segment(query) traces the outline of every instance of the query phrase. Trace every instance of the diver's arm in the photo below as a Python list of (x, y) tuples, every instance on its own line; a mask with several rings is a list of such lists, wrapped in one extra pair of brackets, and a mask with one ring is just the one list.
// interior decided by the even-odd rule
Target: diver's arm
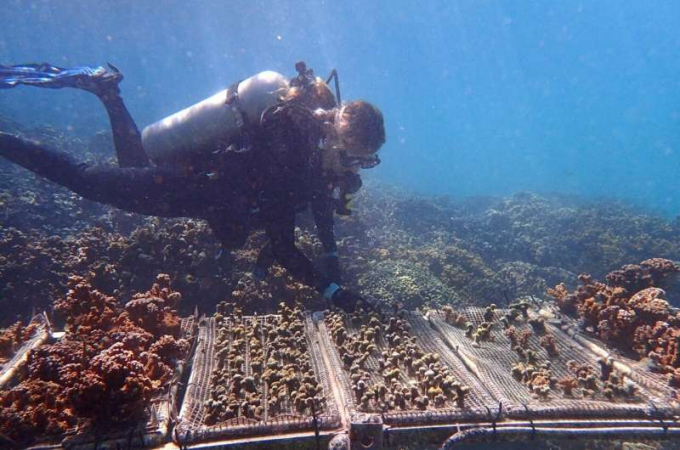
[(334, 205), (333, 200), (327, 192), (320, 191), (312, 198), (311, 207), (319, 238), (322, 244), (324, 251), (324, 256), (325, 274), (328, 279), (336, 283), (342, 282), (342, 273), (340, 267), (334, 230)]
[(315, 269), (311, 261), (299, 250), (295, 244), (294, 228), (295, 226), (295, 216), (293, 211), (279, 217), (275, 220), (270, 221), (266, 228), (266, 233), (271, 242), (271, 247), (274, 258), (296, 278), (308, 285), (316, 288), (319, 292), (323, 293), (330, 283), (325, 276)]
[(311, 204), (312, 211), (319, 238), (326, 254), (337, 253), (337, 247), (334, 230), (334, 211), (332, 199), (323, 193), (319, 192), (313, 198)]
[(282, 265), (296, 278), (308, 285), (316, 288), (327, 300), (332, 301), (334, 305), (348, 312), (354, 311), (357, 302), (364, 301), (362, 297), (351, 291), (343, 288), (316, 270), (309, 259), (294, 245), (294, 213), (279, 221), (273, 222), (267, 227), (267, 234), (271, 240), (274, 257)]

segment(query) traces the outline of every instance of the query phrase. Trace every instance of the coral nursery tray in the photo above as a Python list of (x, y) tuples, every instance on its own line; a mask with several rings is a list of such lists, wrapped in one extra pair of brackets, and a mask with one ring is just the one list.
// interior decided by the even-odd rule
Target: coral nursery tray
[[(154, 397), (146, 409), (145, 415), (146, 419), (142, 421), (138, 421), (112, 428), (98, 429), (87, 427), (73, 429), (64, 435), (57, 437), (38, 439), (38, 443), (30, 448), (39, 449), (56, 447), (77, 450), (84, 450), (106, 448), (147, 448), (162, 444), (168, 440), (172, 417), (175, 415), (180, 380), (191, 355), (189, 354), (182, 360), (178, 361), (172, 379), (162, 393)], [(196, 333), (196, 322), (193, 316), (181, 319), (181, 337), (192, 343)]]
[(449, 423), (454, 421), (492, 419), (499, 402), (491, 395), (448, 348), (437, 333), (419, 313), (413, 313), (387, 318), (376, 315), (331, 313), (318, 322), (323, 344), (330, 354), (331, 372), (336, 374), (344, 402), (351, 416), (358, 414), (376, 414), (381, 416), (384, 423), (394, 426), (405, 425), (423, 425), (433, 423)]
[[(30, 333), (30, 337), (23, 342), (18, 348), (13, 349), (11, 356), (5, 361), (0, 363), (0, 390), (9, 385), (18, 373), (20, 368), (26, 363), (29, 352), (46, 342), (50, 337), (51, 330), (49, 322), (44, 313), (33, 317), (29, 325), (25, 329)], [(8, 342), (10, 346), (14, 345), (12, 342)]]
[[(676, 394), (675, 389), (669, 386), (668, 376), (660, 372), (652, 370), (650, 364), (649, 360), (643, 361), (637, 361), (630, 358), (623, 354), (619, 351), (615, 351), (616, 355), (614, 359), (614, 364), (617, 369), (626, 374), (626, 376), (657, 396), (666, 399), (672, 399)], [(576, 320), (567, 316), (559, 314), (560, 324), (559, 328), (562, 330), (579, 344), (600, 357), (606, 357), (612, 354), (611, 350), (591, 333), (583, 331)], [(553, 311), (548, 311), (548, 315), (552, 315)]]
[(266, 438), (290, 432), (307, 432), (336, 429), (340, 426), (340, 417), (318, 342), (318, 337), (309, 314), (283, 307), (282, 314), (262, 316), (246, 316), (230, 313), (220, 314), (200, 320), (198, 338), (192, 369), (174, 438), (181, 443), (255, 436)]
[(587, 345), (586, 341), (578, 338), (530, 311), (527, 304), (508, 309), (467, 307), (456, 310), (431, 312), (428, 316), (429, 321), (465, 365), (502, 404), (505, 416), (516, 419), (557, 417), (562, 419), (573, 418), (648, 418), (653, 414), (663, 417), (678, 413), (667, 391), (654, 377), (650, 378), (632, 370), (626, 362), (595, 344)]

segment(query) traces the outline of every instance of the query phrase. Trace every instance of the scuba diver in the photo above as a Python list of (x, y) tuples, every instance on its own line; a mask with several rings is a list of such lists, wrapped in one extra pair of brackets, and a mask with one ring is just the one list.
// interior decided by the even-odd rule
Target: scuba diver
[[(340, 102), (337, 74), (334, 70), (328, 80), (335, 78), (337, 102), (327, 84), (302, 62), (297, 62), (298, 75), (290, 80), (277, 72), (265, 71), (235, 84), (215, 95), (149, 126), (140, 133), (124, 103), (118, 86), (124, 77), (116, 67), (62, 69), (48, 64), (0, 67), (0, 88), (9, 88), (20, 84), (54, 88), (73, 87), (91, 92), (101, 100), (108, 113), (119, 167), (89, 165), (75, 160), (65, 152), (43, 146), (40, 142), (0, 132), (0, 156), (13, 162), (90, 200), (140, 214), (164, 217), (188, 217), (206, 220), (224, 249), (233, 249), (244, 245), (251, 229), (264, 228), (268, 241), (258, 256), (254, 274), (261, 279), (275, 260), (295, 278), (314, 288), (335, 305), (351, 312), (359, 301), (372, 306), (359, 295), (341, 287), (333, 218), (333, 213), (348, 214), (351, 195), (361, 187), (360, 169), (371, 169), (381, 162), (376, 153), (385, 142), (384, 120), (379, 109), (365, 101)], [(325, 253), (326, 271), (319, 271), (294, 243), (295, 217), (310, 205)]]

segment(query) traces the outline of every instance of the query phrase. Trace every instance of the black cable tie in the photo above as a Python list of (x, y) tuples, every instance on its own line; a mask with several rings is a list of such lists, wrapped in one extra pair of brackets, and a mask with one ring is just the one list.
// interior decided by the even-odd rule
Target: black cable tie
[(499, 408), (497, 413), (496, 416), (495, 420), (498, 421), (500, 420), (502, 413), (503, 408), (503, 404), (502, 401), (499, 401)]
[(185, 442), (181, 443), (181, 450), (185, 450), (188, 448), (188, 444), (190, 436), (190, 430), (187, 430), (184, 437), (184, 441)]
[(491, 418), (492, 416), (490, 408), (488, 406), (484, 405), (484, 406), (487, 411), (487, 417), (489, 421), (493, 420)]
[(664, 434), (667, 434), (669, 426), (667, 425), (663, 419), (663, 416), (661, 412), (657, 407), (653, 401), (649, 401), (650, 407), (650, 416), (652, 421), (658, 421), (663, 429), (664, 430)]
[(536, 432), (536, 428), (532, 418), (531, 417), (531, 413), (527, 404), (521, 404), (524, 408), (531, 426), (532, 430), (532, 440), (536, 439), (535, 438)]
[(494, 440), (496, 439), (496, 419), (492, 413), (490, 408), (488, 406), (484, 405), (487, 411), (487, 417), (491, 424), (493, 432)]
[(319, 421), (316, 412), (316, 410), (314, 402), (312, 404), (312, 415), (313, 419), (312, 422), (314, 429), (316, 445), (316, 450), (320, 450), (320, 432)]

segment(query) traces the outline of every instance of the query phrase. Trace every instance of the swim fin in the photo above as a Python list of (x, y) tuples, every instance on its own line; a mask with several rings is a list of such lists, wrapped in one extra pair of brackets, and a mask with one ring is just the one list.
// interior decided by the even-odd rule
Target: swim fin
[(112, 88), (117, 89), (117, 85), (123, 79), (123, 75), (115, 66), (108, 64), (109, 68), (101, 67), (88, 67), (60, 68), (47, 63), (41, 64), (29, 64), (10, 66), (0, 65), (0, 89), (12, 88), (20, 84), (57, 89), (68, 87), (83, 89), (96, 93)]

